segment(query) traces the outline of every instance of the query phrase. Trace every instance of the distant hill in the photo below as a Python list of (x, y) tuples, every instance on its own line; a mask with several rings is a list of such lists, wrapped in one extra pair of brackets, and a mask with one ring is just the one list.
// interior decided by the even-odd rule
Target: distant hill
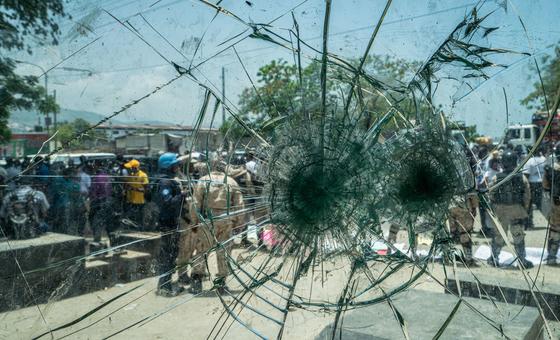
[[(8, 125), (14, 132), (31, 131), (38, 121), (38, 113), (35, 111), (20, 110), (12, 113), (8, 121)], [(103, 119), (103, 115), (93, 112), (68, 109), (63, 108), (57, 116), (57, 120), (59, 123), (64, 122), (70, 122), (79, 118), (83, 119), (90, 123), (96, 123)], [(155, 121), (142, 121), (123, 119), (125, 120), (112, 119), (113, 124), (144, 124), (159, 125), (170, 124), (169, 122)], [(44, 125), (44, 119), (41, 115), (41, 125)]]

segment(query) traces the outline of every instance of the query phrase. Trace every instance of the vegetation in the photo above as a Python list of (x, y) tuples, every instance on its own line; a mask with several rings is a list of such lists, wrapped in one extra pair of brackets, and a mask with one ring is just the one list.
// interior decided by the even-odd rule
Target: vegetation
[[(553, 56), (547, 55), (541, 59), (541, 71), (542, 85), (540, 81), (535, 82), (533, 91), (525, 98), (520, 102), (528, 108), (540, 111), (546, 110), (546, 102), (548, 102), (549, 110), (552, 105), (559, 87), (560, 85), (560, 45), (555, 47)], [(534, 71), (537, 71), (535, 67)]]
[[(5, 52), (26, 50), (30, 55), (32, 46), (28, 42), (29, 35), (35, 37), (34, 41), (58, 44), (57, 38), (59, 28), (54, 18), (58, 16), (64, 16), (63, 0), (31, 0), (27, 1), (5, 0), (0, 3), (0, 26), (2, 30), (0, 37), (0, 48)], [(52, 112), (58, 108), (53, 98), (48, 97), (45, 89), (37, 84), (37, 77), (29, 76), (22, 76), (15, 73), (16, 62), (3, 54), (0, 58), (0, 144), (8, 141), (10, 137), (10, 132), (7, 126), (8, 119), (11, 111), (19, 109), (28, 109), (38, 106), (41, 112)]]
[(95, 142), (100, 139), (106, 139), (105, 135), (100, 132), (96, 132), (94, 129), (90, 130), (91, 126), (92, 125), (85, 120), (80, 118), (78, 118), (71, 122), (64, 122), (59, 124), (57, 137), (58, 141), (64, 143), (73, 139), (77, 134), (82, 132), (87, 131), (86, 135), (78, 140), (75, 140), (70, 143), (69, 148), (75, 149), (84, 147), (85, 146), (94, 146)]
[[(320, 78), (321, 66), (318, 61), (314, 61), (300, 71), (297, 66), (282, 60), (275, 60), (259, 69), (254, 85), (243, 90), (239, 100), (240, 108), (240, 118), (251, 128), (256, 130), (265, 135), (269, 135), (273, 130), (276, 122), (291, 115), (301, 115), (306, 112), (312, 116), (319, 112), (321, 95)], [(366, 73), (392, 86), (399, 87), (405, 85), (407, 75), (414, 74), (419, 67), (418, 63), (389, 57), (369, 56), (365, 62), (363, 68)], [(369, 128), (379, 116), (390, 108), (390, 104), (368, 83), (362, 80), (359, 84), (362, 90), (353, 94), (359, 98), (360, 106), (364, 108), (366, 112), (363, 116), (362, 127)], [(348, 84), (352, 83), (354, 74), (337, 68), (331, 68), (329, 72), (329, 79), (327, 83), (327, 107), (341, 109), (349, 88)], [(223, 125), (221, 129), (223, 133), (228, 133), (231, 137), (236, 138), (247, 134), (244, 128), (238, 124), (234, 118), (230, 117)], [(399, 105), (405, 115), (414, 113), (416, 109), (412, 100), (404, 100)], [(353, 64), (358, 65), (359, 60), (354, 60)]]

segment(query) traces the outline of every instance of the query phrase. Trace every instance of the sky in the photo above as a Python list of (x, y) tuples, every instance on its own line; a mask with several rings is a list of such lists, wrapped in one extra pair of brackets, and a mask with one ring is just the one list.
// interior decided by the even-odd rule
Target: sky
[[(254, 81), (258, 68), (273, 60), (282, 58), (293, 64), (293, 55), (287, 49), (263, 40), (250, 38), (251, 29), (246, 23), (268, 24), (274, 32), (286, 36), (293, 25), (293, 17), (298, 22), (302, 40), (321, 51), (325, 3), (319, 0), (299, 1), (225, 0), (219, 4), (233, 14), (216, 13), (215, 9), (201, 1), (188, 0), (112, 1), (104, 0), (96, 2), (77, 0), (66, 5), (71, 18), (60, 18), (60, 45), (35, 46), (31, 55), (24, 52), (13, 53), (14, 58), (39, 65), (48, 71), (49, 92), (55, 90), (61, 107), (108, 115), (178, 75), (171, 63), (183, 66), (198, 65), (193, 73), (198, 80), (221, 94), (221, 74), (224, 67), (226, 99), (235, 110), (241, 90), (251, 85), (244, 68)], [(476, 123), (479, 133), (498, 137), (509, 123), (529, 123), (533, 112), (520, 105), (520, 100), (533, 90), (533, 84), (537, 79), (532, 65), (534, 61), (551, 52), (554, 45), (560, 41), (560, 29), (557, 24), (560, 13), (560, 2), (552, 0), (516, 1), (486, 1), (482, 8), (488, 11), (495, 10), (485, 25), (500, 27), (484, 41), (487, 45), (532, 54), (528, 56), (517, 54), (505, 56), (499, 61), (511, 66), (505, 69), (497, 67), (490, 72), (490, 79), (477, 85), (476, 90), (457, 101), (457, 87), (442, 80), (435, 97), (447, 114), (470, 125)], [(479, 2), (458, 0), (438, 1), (394, 0), (390, 7), (370, 53), (424, 62), (431, 56), (466, 14)], [(384, 1), (333, 0), (329, 30), (328, 50), (346, 59), (361, 57), (385, 5)], [(133, 121), (157, 120), (176, 124), (193, 125), (203, 100), (204, 90), (195, 82), (184, 77), (122, 113), (117, 119)], [(38, 75), (42, 73), (37, 67), (20, 63), (18, 73)], [(320, 55), (307, 48), (303, 57), (306, 63)], [(201, 39), (200, 48), (196, 50), (197, 42)], [(451, 75), (459, 70), (450, 68)]]

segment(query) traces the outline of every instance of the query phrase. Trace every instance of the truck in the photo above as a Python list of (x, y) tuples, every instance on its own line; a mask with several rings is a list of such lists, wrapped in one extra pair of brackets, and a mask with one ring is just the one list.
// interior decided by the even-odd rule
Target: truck
[[(532, 120), (531, 124), (517, 124), (508, 126), (503, 144), (510, 144), (514, 146), (520, 145), (530, 147), (534, 145), (545, 127), (548, 120), (548, 112), (537, 112), (532, 115)], [(550, 128), (545, 136), (543, 141), (546, 143), (555, 143), (560, 141), (560, 109), (553, 118)]]

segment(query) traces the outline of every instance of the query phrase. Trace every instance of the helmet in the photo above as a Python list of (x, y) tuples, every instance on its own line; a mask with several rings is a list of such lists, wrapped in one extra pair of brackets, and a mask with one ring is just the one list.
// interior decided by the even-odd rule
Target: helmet
[(133, 159), (132, 160), (124, 164), (124, 167), (128, 169), (135, 168), (139, 168), (140, 166), (139, 160)]
[(518, 161), (518, 157), (516, 153), (512, 150), (511, 149), (507, 149), (502, 156), (502, 164), (504, 168), (504, 171), (509, 172), (511, 172), (517, 165)]
[(175, 165), (180, 163), (180, 159), (179, 161), (178, 156), (176, 153), (164, 153), (159, 157), (158, 162), (158, 168), (161, 170), (167, 170), (169, 169)]

